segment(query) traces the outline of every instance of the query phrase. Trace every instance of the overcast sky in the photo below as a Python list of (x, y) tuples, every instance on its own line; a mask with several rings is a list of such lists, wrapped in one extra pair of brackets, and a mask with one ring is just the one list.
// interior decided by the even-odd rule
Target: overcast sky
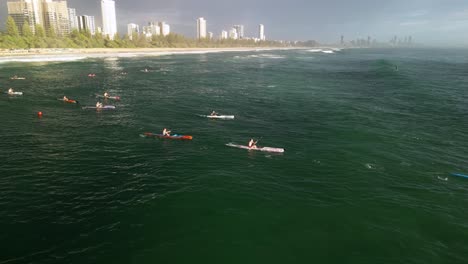
[[(302, 40), (313, 39), (326, 43), (337, 42), (341, 34), (348, 40), (361, 37), (366, 38), (370, 36), (381, 41), (388, 41), (392, 36), (397, 35), (403, 37), (411, 34), (416, 41), (432, 44), (468, 44), (468, 0), (286, 0), (148, 0), (116, 0), (117, 18), (120, 32), (125, 34), (125, 25), (132, 22), (142, 25), (150, 21), (163, 20), (169, 23), (172, 31), (193, 37), (195, 33), (196, 18), (202, 16), (208, 21), (208, 30), (218, 36), (222, 29), (228, 29), (235, 24), (244, 24), (247, 35), (256, 35), (258, 24), (264, 24), (267, 38), (272, 39)], [(77, 9), (77, 14), (95, 15), (100, 25), (100, 0), (69, 0), (68, 5)], [(3, 28), (6, 18), (6, 0), (0, 0), (0, 20)]]

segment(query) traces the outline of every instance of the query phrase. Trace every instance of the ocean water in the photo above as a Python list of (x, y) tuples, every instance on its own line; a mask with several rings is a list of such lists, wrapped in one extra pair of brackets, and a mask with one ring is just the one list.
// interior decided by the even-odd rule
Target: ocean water
[[(468, 50), (421, 49), (393, 50), (362, 49), (325, 52), (309, 50), (242, 52), (177, 55), (153, 57), (82, 58), (73, 61), (17, 63), (0, 63), (0, 92), (10, 87), (25, 94), (20, 97), (0, 96), (0, 263), (356, 263), (466, 263), (468, 256), (468, 180), (450, 176), (451, 172), (468, 173)], [(227, 148), (226, 143), (246, 144), (250, 138), (260, 139), (258, 145), (285, 148), (284, 155)], [(107, 91), (123, 100), (103, 102), (118, 107), (115, 111), (82, 110), (80, 106), (95, 105), (95, 95)], [(177, 141), (141, 138), (143, 132), (159, 132), (168, 127), (175, 133), (194, 136), (192, 141)], [(235, 120), (209, 120), (199, 116), (213, 111), (236, 116)], [(65, 104), (57, 99), (64, 95), (80, 101), (80, 105)], [(8, 80), (13, 75), (26, 76), (26, 80)], [(88, 73), (96, 73), (96, 78), (87, 78)], [(43, 112), (43, 118), (36, 117), (38, 110)]]

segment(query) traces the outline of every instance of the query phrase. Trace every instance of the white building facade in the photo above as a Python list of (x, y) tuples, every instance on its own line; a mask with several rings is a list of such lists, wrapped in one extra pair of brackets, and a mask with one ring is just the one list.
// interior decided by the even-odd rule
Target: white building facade
[(131, 23), (127, 25), (127, 33), (130, 40), (133, 40), (133, 35), (135, 34), (139, 35), (140, 31), (139, 29), (139, 25), (132, 23)]
[(70, 23), (70, 30), (73, 30), (78, 29), (78, 19), (76, 13), (76, 9), (74, 8), (68, 8), (69, 17)]
[(83, 16), (78, 16), (78, 27), (79, 31), (86, 31), (90, 33), (91, 35), (95, 35), (96, 33), (95, 19), (94, 16), (82, 15)]
[(117, 24), (116, 19), (115, 2), (112, 0), (102, 0), (101, 3), (102, 18), (103, 34), (104, 36), (108, 36), (111, 39), (115, 38), (114, 37), (116, 33), (117, 35)]
[(261, 24), (259, 26), (259, 38), (261, 41), (265, 41), (266, 40), (264, 26), (265, 25)]
[(197, 39), (203, 39), (207, 38), (207, 24), (206, 20), (202, 17), (197, 19)]
[(163, 21), (164, 22), (159, 22), (159, 26), (161, 31), (161, 35), (166, 36), (170, 34), (170, 27), (167, 23)]

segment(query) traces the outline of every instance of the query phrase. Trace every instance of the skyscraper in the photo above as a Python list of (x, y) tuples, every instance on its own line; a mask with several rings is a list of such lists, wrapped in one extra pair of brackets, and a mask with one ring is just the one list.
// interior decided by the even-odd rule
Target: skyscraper
[(237, 36), (237, 38), (242, 39), (244, 38), (244, 26), (242, 25), (235, 25), (232, 27), (236, 30)]
[(69, 19), (70, 25), (70, 30), (78, 29), (78, 19), (76, 13), (76, 9), (74, 8), (68, 8)]
[(264, 26), (265, 25), (261, 24), (259, 26), (259, 38), (262, 42), (263, 41), (267, 38), (265, 38)]
[(161, 35), (161, 29), (157, 22), (150, 22), (148, 23), (147, 32), (145, 33), (158, 36), (159, 35)]
[(220, 39), (223, 40), (223, 39), (227, 39), (228, 37), (228, 32), (224, 30), (221, 32), (221, 34)]
[(112, 0), (101, 0), (102, 21), (103, 31), (104, 36), (108, 36), (111, 39), (115, 38), (114, 37), (116, 33), (117, 35), (117, 24), (116, 19), (115, 2)]
[(197, 19), (197, 39), (203, 39), (207, 37), (207, 29), (206, 20), (202, 17), (201, 17)]
[(27, 21), (30, 26), (32, 31), (35, 34), (35, 25), (43, 25), (42, 0), (17, 0), (13, 1), (8, 1), (7, 3), (8, 15), (12, 17), (21, 32), (23, 26)]
[(58, 1), (44, 0), (42, 9), (44, 17), (44, 25), (46, 30), (52, 30), (59, 36), (66, 36), (70, 34), (70, 24), (69, 13), (67, 3), (67, 1)]
[(96, 31), (95, 23), (95, 19), (94, 16), (90, 16), (84, 15), (78, 17), (78, 25), (79, 31), (86, 31), (90, 33), (91, 35), (95, 35)]
[(163, 21), (164, 22), (159, 22), (159, 26), (161, 30), (161, 35), (166, 36), (170, 34), (170, 27), (167, 23)]
[(238, 33), (236, 28), (231, 28), (231, 30), (229, 32), (229, 38), (236, 40), (239, 38)]
[(133, 40), (133, 35), (136, 34), (138, 35), (140, 33), (139, 26), (139, 25), (132, 23), (131, 23), (127, 25), (127, 33), (130, 40)]

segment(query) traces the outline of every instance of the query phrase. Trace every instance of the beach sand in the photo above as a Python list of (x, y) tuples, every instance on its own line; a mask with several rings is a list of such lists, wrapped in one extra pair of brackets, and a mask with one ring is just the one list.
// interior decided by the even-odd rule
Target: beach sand
[(35, 56), (42, 55), (46, 56), (63, 55), (85, 55), (89, 57), (99, 57), (108, 55), (125, 54), (150, 55), (161, 55), (181, 53), (183, 54), (188, 53), (202, 53), (225, 52), (259, 51), (268, 50), (291, 49), (289, 48), (273, 48), (267, 47), (263, 48), (259, 47), (247, 47), (243, 48), (100, 48), (78, 49), (24, 49), (4, 50), (0, 50), (0, 57), (27, 56)]

